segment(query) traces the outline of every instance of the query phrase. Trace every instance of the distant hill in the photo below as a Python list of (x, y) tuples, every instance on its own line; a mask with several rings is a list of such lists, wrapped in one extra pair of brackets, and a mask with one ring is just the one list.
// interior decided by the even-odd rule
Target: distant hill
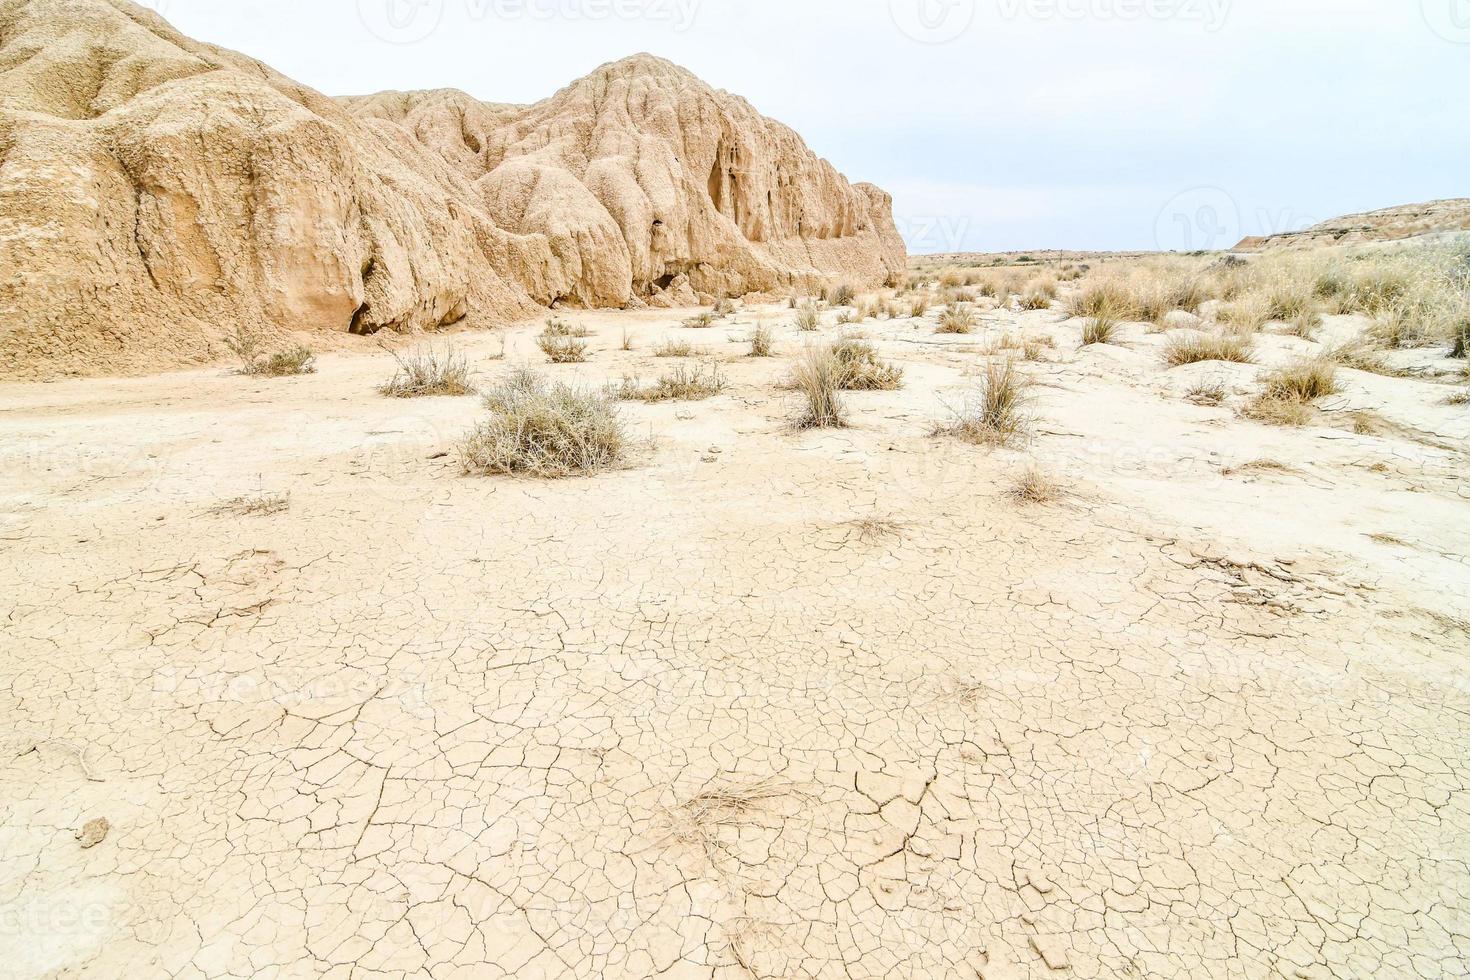
[(1236, 250), (1253, 251), (1298, 248), (1340, 244), (1355, 244), (1399, 240), (1437, 233), (1470, 231), (1470, 198), (1442, 200), (1399, 206), (1366, 213), (1338, 217), (1301, 231), (1262, 237), (1249, 237), (1239, 243)]

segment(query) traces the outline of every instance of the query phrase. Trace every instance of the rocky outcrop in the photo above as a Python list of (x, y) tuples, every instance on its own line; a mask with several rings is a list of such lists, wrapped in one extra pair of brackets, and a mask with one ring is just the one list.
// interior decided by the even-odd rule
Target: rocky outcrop
[(217, 358), (222, 334), (240, 322), (275, 330), (432, 330), (451, 323), (491, 324), (524, 317), (543, 305), (623, 306), (776, 288), (838, 276), (870, 282), (896, 275), (905, 261), (886, 195), (871, 186), (849, 184), (790, 131), (669, 63), (643, 55), (612, 64), (530, 108), (481, 103), (459, 92), (438, 91), (333, 100), (241, 55), (189, 40), (151, 12), (124, 0), (0, 0), (0, 374), (15, 377), (144, 370)]
[(1261, 237), (1247, 237), (1235, 247), (1240, 251), (1256, 251), (1395, 241), (1427, 235), (1470, 231), (1470, 199), (1449, 199), (1424, 203), (1399, 206), (1362, 214), (1349, 215), (1329, 220), (1300, 231)]

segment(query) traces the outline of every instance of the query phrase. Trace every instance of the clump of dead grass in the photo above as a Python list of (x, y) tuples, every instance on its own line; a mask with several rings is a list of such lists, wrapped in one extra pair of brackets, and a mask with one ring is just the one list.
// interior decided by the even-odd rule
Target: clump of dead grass
[(1251, 363), (1254, 358), (1254, 345), (1249, 335), (1225, 334), (1213, 334), (1190, 331), (1171, 334), (1162, 351), (1163, 360), (1171, 368), (1199, 362), (1218, 361), (1237, 363)]
[(615, 401), (606, 394), (579, 389), (563, 383), (550, 384), (537, 373), (521, 369), (486, 393), (483, 400), (489, 414), (460, 445), (459, 457), (466, 474), (504, 474), (556, 478), (595, 473), (625, 462), (629, 441)]
[(693, 356), (696, 350), (692, 344), (687, 341), (678, 341), (670, 339), (665, 341), (653, 350), (653, 356), (657, 358), (681, 358)]
[(1244, 416), (1267, 424), (1296, 427), (1309, 424), (1315, 416), (1312, 402), (1337, 392), (1336, 365), (1321, 358), (1297, 362), (1272, 371), (1263, 378), (1264, 390), (1241, 409)]
[(718, 836), (722, 828), (738, 826), (752, 820), (780, 800), (804, 795), (800, 787), (788, 779), (773, 776), (738, 784), (734, 782), (708, 788), (665, 811), (665, 831), (660, 841), (662, 847), (675, 844), (699, 847), (712, 855), (718, 844)]
[(1186, 400), (1194, 404), (1207, 407), (1215, 407), (1223, 405), (1230, 393), (1223, 383), (1216, 381), (1208, 381), (1193, 385), (1186, 394)]
[(315, 373), (315, 356), (311, 349), (303, 345), (297, 344), (278, 352), (266, 353), (265, 333), (258, 328), (238, 324), (224, 339), (224, 344), (239, 361), (238, 374), (259, 377), (283, 377)]
[(587, 343), (575, 338), (543, 333), (536, 338), (538, 346), (553, 364), (581, 363), (587, 360)]
[(1012, 358), (997, 358), (987, 363), (984, 374), (959, 406), (953, 410), (951, 421), (936, 427), (933, 434), (952, 436), (972, 443), (994, 447), (1008, 445), (1029, 434), (1034, 423), (1026, 408), (1030, 401), (1031, 379), (1020, 370)]
[(1109, 310), (1103, 309), (1085, 321), (1082, 331), (1082, 342), (1084, 346), (1113, 343), (1121, 325), (1121, 321), (1116, 314)]
[(217, 515), (245, 517), (252, 516), (269, 516), (285, 512), (290, 508), (290, 494), (277, 494), (273, 493), (242, 496), (225, 501), (210, 509), (210, 513)]
[(1065, 495), (1065, 488), (1037, 465), (1033, 463), (1020, 472), (1005, 490), (1005, 496), (1016, 503), (1038, 505), (1042, 505), (1055, 502)]
[(720, 393), (726, 388), (727, 383), (718, 365), (712, 362), (701, 365), (679, 365), (647, 387), (634, 378), (625, 378), (617, 393), (620, 399), (646, 402), (689, 401), (704, 400)]
[(575, 326), (561, 319), (553, 317), (546, 320), (541, 336), (546, 337), (569, 338), (585, 338), (591, 336), (591, 331), (582, 325)]
[(960, 302), (950, 305), (940, 316), (936, 330), (940, 334), (956, 334), (960, 335), (971, 334), (979, 321), (972, 304)]
[(820, 312), (815, 304), (809, 302), (798, 308), (795, 320), (796, 328), (803, 332), (813, 332), (818, 330), (821, 325)]
[(803, 397), (803, 406), (795, 421), (797, 428), (838, 428), (846, 426), (846, 409), (840, 394), (846, 375), (846, 368), (828, 346), (813, 346), (804, 351), (793, 369), (791, 384)]
[(759, 323), (753, 330), (750, 339), (750, 356), (756, 358), (767, 358), (773, 356), (774, 334), (771, 328), (763, 323)]
[(473, 393), (468, 362), (464, 354), (452, 346), (447, 344), (441, 347), (428, 345), (412, 350), (405, 354), (390, 352), (398, 364), (394, 376), (378, 388), (379, 392), (388, 397), (405, 398), (441, 396), (461, 396)]
[(840, 339), (831, 345), (831, 352), (841, 366), (842, 376), (839, 387), (844, 390), (860, 391), (893, 390), (902, 387), (903, 369), (882, 359), (873, 345), (865, 340), (852, 335)]

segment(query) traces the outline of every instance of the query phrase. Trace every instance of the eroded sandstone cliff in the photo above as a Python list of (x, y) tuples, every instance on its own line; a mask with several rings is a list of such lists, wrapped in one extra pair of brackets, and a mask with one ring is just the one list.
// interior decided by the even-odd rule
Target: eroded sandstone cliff
[(839, 277), (875, 282), (898, 274), (905, 259), (887, 195), (870, 185), (851, 185), (789, 130), (668, 62), (642, 55), (607, 66), (529, 108), (487, 104), (452, 90), (330, 99), (247, 57), (184, 37), (152, 12), (124, 0), (0, 0), (0, 375), (13, 377), (140, 370), (217, 358), (223, 334), (240, 322), (276, 330), (432, 330), (452, 323), (491, 324), (529, 315), (545, 304), (612, 306), (684, 302)]

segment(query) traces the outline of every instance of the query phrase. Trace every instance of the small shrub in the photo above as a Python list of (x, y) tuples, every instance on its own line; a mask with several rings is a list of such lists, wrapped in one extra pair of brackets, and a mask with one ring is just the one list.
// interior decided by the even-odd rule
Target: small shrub
[(308, 348), (300, 344), (257, 360), (241, 373), (265, 377), (281, 377), (310, 374), (315, 372), (315, 354)]
[(586, 360), (587, 344), (574, 338), (543, 334), (536, 339), (539, 346), (553, 364), (580, 363)]
[(1470, 388), (1466, 388), (1453, 393), (1447, 398), (1447, 404), (1454, 406), (1461, 406), (1470, 405)]
[(1039, 505), (1051, 503), (1061, 498), (1064, 494), (1064, 489), (1040, 468), (1033, 464), (1019, 474), (1005, 492), (1005, 496), (1017, 503)]
[(1266, 293), (1265, 302), (1268, 321), (1291, 322), (1302, 317), (1320, 317), (1315, 296), (1309, 285), (1293, 281), (1284, 281), (1276, 284)]
[(1087, 285), (1073, 294), (1067, 301), (1065, 308), (1069, 318), (1096, 317), (1103, 316), (1118, 320), (1125, 320), (1137, 313), (1137, 305), (1131, 292), (1124, 284), (1113, 280), (1102, 280)]
[(716, 321), (715, 315), (709, 311), (705, 311), (683, 321), (683, 326), (688, 328), (699, 329), (711, 327)]
[(798, 309), (795, 324), (798, 330), (805, 332), (812, 332), (820, 329), (820, 314), (815, 304), (809, 302), (803, 305)]
[(551, 478), (593, 473), (623, 463), (629, 443), (615, 401), (603, 394), (580, 390), (564, 384), (549, 385), (537, 373), (521, 370), (485, 394), (484, 404), (491, 416), (479, 424), (460, 447), (460, 463), (467, 474), (522, 474)]
[(722, 298), (715, 303), (712, 312), (715, 317), (720, 318), (728, 317), (734, 314), (737, 310), (736, 305), (732, 299), (728, 298)]
[(978, 323), (978, 318), (972, 306), (967, 303), (957, 303), (948, 307), (940, 316), (936, 332), (940, 334), (971, 334)]
[(1298, 427), (1310, 424), (1314, 413), (1310, 404), (1291, 398), (1283, 398), (1266, 395), (1260, 395), (1253, 399), (1241, 411), (1245, 417), (1267, 424), (1282, 426)]
[(1052, 305), (1052, 298), (1040, 292), (1027, 292), (1020, 297), (1019, 304), (1021, 309), (1026, 311), (1049, 310)]
[(584, 326), (574, 326), (559, 318), (549, 318), (546, 323), (541, 335), (547, 337), (570, 338), (585, 338), (591, 336), (591, 331)]
[(1178, 332), (1170, 335), (1162, 353), (1165, 363), (1171, 368), (1199, 362), (1218, 361), (1238, 363), (1251, 363), (1254, 357), (1254, 344), (1249, 336), (1228, 334), (1222, 335), (1191, 332)]
[(653, 350), (653, 355), (657, 358), (680, 358), (692, 356), (695, 352), (693, 345), (686, 341), (667, 340)]
[(464, 355), (448, 344), (441, 349), (431, 345), (410, 351), (406, 356), (392, 351), (398, 367), (393, 377), (377, 389), (385, 396), (399, 398), (439, 396), (463, 396), (473, 392), (468, 363)]
[(1268, 302), (1262, 297), (1255, 295), (1242, 297), (1220, 311), (1219, 316), (1220, 320), (1231, 328), (1233, 332), (1244, 334), (1253, 334), (1261, 330), (1269, 320), (1270, 311)]
[(770, 327), (764, 324), (758, 324), (753, 331), (750, 340), (750, 357), (767, 358), (772, 356), (774, 335)]
[(1085, 322), (1082, 333), (1082, 342), (1084, 346), (1099, 344), (1112, 344), (1121, 323), (1115, 313), (1105, 310), (1097, 313)]
[(1389, 364), (1380, 351), (1368, 343), (1360, 340), (1346, 343), (1323, 352), (1322, 357), (1341, 366), (1370, 373), (1391, 376), (1397, 373)]
[(796, 420), (797, 428), (842, 427), (846, 425), (846, 410), (839, 394), (846, 370), (829, 347), (811, 347), (806, 350), (796, 364), (791, 381), (794, 388), (803, 396), (804, 405)]
[(1203, 382), (1192, 387), (1186, 394), (1186, 399), (1194, 404), (1209, 407), (1214, 407), (1222, 405), (1230, 393), (1221, 382)]
[(238, 323), (223, 339), (224, 346), (241, 362), (238, 373), (245, 374), (253, 373), (251, 369), (264, 351), (264, 333), (257, 328)]
[(850, 284), (842, 283), (827, 288), (823, 294), (823, 298), (830, 306), (837, 307), (851, 305), (855, 297), (854, 289)]
[(844, 390), (894, 390), (902, 387), (903, 369), (882, 360), (873, 346), (867, 341), (853, 337), (846, 337), (831, 345), (831, 352), (843, 368), (839, 387)]
[(238, 374), (261, 377), (282, 377), (315, 373), (315, 354), (308, 348), (299, 344), (272, 354), (265, 354), (265, 334), (258, 328), (238, 324), (224, 339), (224, 344), (239, 361)]
[(1308, 402), (1334, 394), (1339, 390), (1336, 381), (1336, 365), (1324, 359), (1303, 360), (1277, 369), (1265, 376), (1266, 394), (1273, 397), (1294, 398), (1300, 401)]
[(930, 302), (927, 295), (920, 295), (913, 298), (910, 302), (908, 314), (911, 318), (920, 318), (926, 315), (928, 311)]
[(694, 401), (703, 400), (718, 394), (726, 388), (726, 382), (717, 364), (712, 363), (705, 365), (679, 365), (671, 372), (661, 377), (650, 386), (645, 387), (634, 379), (625, 379), (617, 394), (621, 399), (648, 402), (679, 401)]
[(950, 423), (935, 428), (935, 435), (948, 435), (974, 443), (990, 446), (1006, 445), (1030, 432), (1032, 421), (1025, 409), (1030, 399), (1031, 380), (1018, 369), (1011, 358), (991, 360), (986, 366), (985, 376), (955, 412)]

